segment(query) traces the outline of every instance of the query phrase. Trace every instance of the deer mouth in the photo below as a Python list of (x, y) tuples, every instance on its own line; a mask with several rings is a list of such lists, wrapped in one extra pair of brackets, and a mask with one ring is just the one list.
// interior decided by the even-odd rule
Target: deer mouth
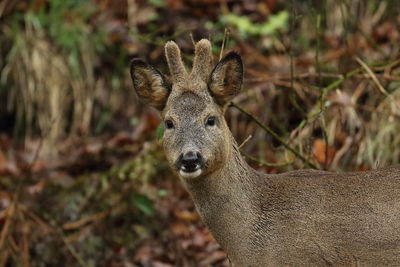
[(201, 175), (202, 171), (202, 170), (199, 166), (196, 170), (190, 171), (191, 172), (181, 169), (180, 168), (179, 173), (182, 177), (187, 178), (195, 178)]
[(182, 153), (175, 163), (175, 165), (180, 175), (181, 176), (185, 178), (194, 178), (200, 175), (201, 175), (204, 162), (202, 157), (200, 153), (198, 152), (194, 152), (190, 151), (186, 153)]

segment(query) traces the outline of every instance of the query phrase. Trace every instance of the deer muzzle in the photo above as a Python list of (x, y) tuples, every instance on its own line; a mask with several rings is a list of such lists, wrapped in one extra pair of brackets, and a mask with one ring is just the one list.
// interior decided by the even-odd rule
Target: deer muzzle
[(182, 177), (191, 178), (197, 177), (198, 176), (202, 173), (202, 169), (204, 165), (204, 163), (203, 158), (199, 152), (191, 151), (187, 151), (189, 152), (183, 153), (181, 154), (177, 160), (175, 164), (176, 167), (179, 173)]

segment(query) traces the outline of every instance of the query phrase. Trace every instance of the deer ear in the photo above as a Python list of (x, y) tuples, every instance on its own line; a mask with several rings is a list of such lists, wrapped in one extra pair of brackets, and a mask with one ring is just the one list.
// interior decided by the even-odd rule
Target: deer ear
[(218, 63), (210, 75), (208, 86), (211, 93), (214, 98), (219, 105), (224, 106), (232, 100), (240, 91), (243, 79), (243, 66), (242, 61), (240, 55), (235, 52), (230, 52)]
[(135, 90), (140, 99), (144, 102), (160, 110), (164, 108), (171, 89), (171, 87), (169, 83), (160, 72), (140, 59), (133, 59), (131, 62), (131, 66), (130, 71), (133, 84)]

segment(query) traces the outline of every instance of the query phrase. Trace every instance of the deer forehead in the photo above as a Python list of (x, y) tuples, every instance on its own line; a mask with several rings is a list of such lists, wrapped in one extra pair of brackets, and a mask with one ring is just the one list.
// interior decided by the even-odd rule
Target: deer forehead
[(206, 89), (201, 91), (183, 90), (176, 90), (172, 92), (168, 99), (166, 106), (164, 110), (164, 117), (171, 117), (177, 120), (183, 121), (186, 120), (194, 121), (195, 120), (200, 119), (204, 116), (218, 112), (220, 111), (209, 93), (208, 93)]

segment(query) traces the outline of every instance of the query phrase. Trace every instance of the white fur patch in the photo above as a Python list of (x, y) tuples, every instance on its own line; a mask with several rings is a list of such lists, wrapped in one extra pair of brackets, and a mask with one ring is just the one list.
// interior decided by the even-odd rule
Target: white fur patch
[(195, 178), (201, 175), (202, 171), (201, 169), (197, 169), (196, 171), (188, 173), (189, 172), (185, 172), (182, 170), (179, 171), (180, 176), (182, 176), (184, 178)]

